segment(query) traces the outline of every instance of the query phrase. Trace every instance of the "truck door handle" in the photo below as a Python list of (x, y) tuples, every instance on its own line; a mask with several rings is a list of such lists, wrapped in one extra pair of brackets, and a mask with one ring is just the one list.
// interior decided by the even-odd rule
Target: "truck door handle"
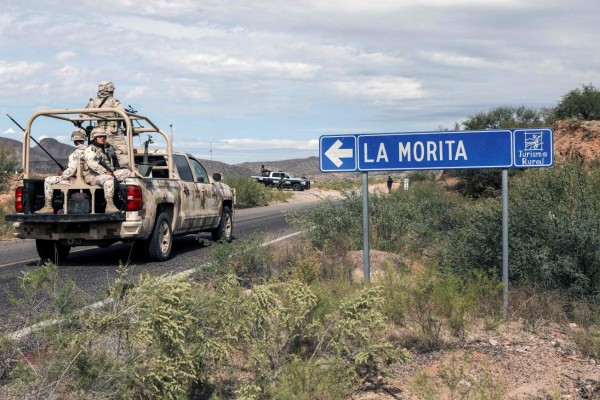
[(184, 187), (183, 192), (187, 195), (189, 195), (189, 189), (188, 187)]

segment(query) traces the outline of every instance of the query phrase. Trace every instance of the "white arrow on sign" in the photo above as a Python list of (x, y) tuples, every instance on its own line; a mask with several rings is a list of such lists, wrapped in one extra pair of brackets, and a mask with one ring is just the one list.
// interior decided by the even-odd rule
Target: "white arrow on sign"
[(343, 163), (340, 158), (353, 158), (353, 148), (345, 149), (341, 149), (342, 144), (343, 145), (342, 141), (338, 139), (325, 153), (325, 157), (326, 156), (339, 168)]

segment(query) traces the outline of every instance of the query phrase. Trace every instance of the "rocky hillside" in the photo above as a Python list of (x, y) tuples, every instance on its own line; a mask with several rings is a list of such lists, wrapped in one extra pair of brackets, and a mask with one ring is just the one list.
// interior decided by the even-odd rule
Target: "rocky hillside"
[(554, 125), (555, 147), (555, 158), (558, 162), (562, 158), (575, 155), (580, 156), (589, 161), (600, 159), (600, 121), (585, 121), (581, 122), (563, 121), (559, 121)]

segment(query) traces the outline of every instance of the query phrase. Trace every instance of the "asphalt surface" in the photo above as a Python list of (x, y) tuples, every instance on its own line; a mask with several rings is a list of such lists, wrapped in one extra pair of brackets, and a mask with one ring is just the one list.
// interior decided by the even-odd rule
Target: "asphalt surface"
[[(118, 243), (106, 248), (90, 247), (74, 247), (67, 260), (58, 265), (61, 275), (74, 281), (78, 288), (82, 290), (87, 305), (106, 298), (106, 288), (118, 275), (119, 266), (127, 265), (130, 276), (143, 273), (162, 274), (180, 272), (208, 262), (208, 247), (202, 239), (210, 242), (210, 232), (197, 235), (189, 235), (175, 238), (173, 245), (172, 258), (164, 262), (147, 262), (137, 257), (135, 245)], [(294, 210), (304, 211), (317, 204), (317, 200), (311, 201), (276, 204), (266, 207), (236, 210), (233, 229), (234, 241), (251, 237), (273, 239), (298, 230), (287, 222), (287, 216)], [(19, 289), (19, 278), (24, 272), (36, 268), (40, 262), (35, 246), (35, 240), (0, 241), (0, 310), (11, 310), (9, 295), (19, 298), (22, 294)], [(8, 323), (8, 318), (0, 317), (0, 330), (15, 329), (14, 322)]]

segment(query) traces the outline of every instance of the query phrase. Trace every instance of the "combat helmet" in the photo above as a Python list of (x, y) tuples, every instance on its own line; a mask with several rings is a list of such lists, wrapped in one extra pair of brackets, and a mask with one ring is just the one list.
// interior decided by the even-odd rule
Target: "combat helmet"
[(110, 93), (114, 92), (115, 89), (114, 84), (110, 81), (101, 81), (98, 85), (98, 91), (101, 92), (110, 92)]
[(96, 138), (101, 136), (106, 137), (107, 135), (107, 134), (104, 128), (98, 126), (94, 128), (91, 133), (91, 140), (95, 140)]
[(85, 141), (87, 135), (85, 130), (81, 128), (76, 129), (78, 130), (73, 131), (71, 135), (71, 139), (73, 142), (78, 141)]

